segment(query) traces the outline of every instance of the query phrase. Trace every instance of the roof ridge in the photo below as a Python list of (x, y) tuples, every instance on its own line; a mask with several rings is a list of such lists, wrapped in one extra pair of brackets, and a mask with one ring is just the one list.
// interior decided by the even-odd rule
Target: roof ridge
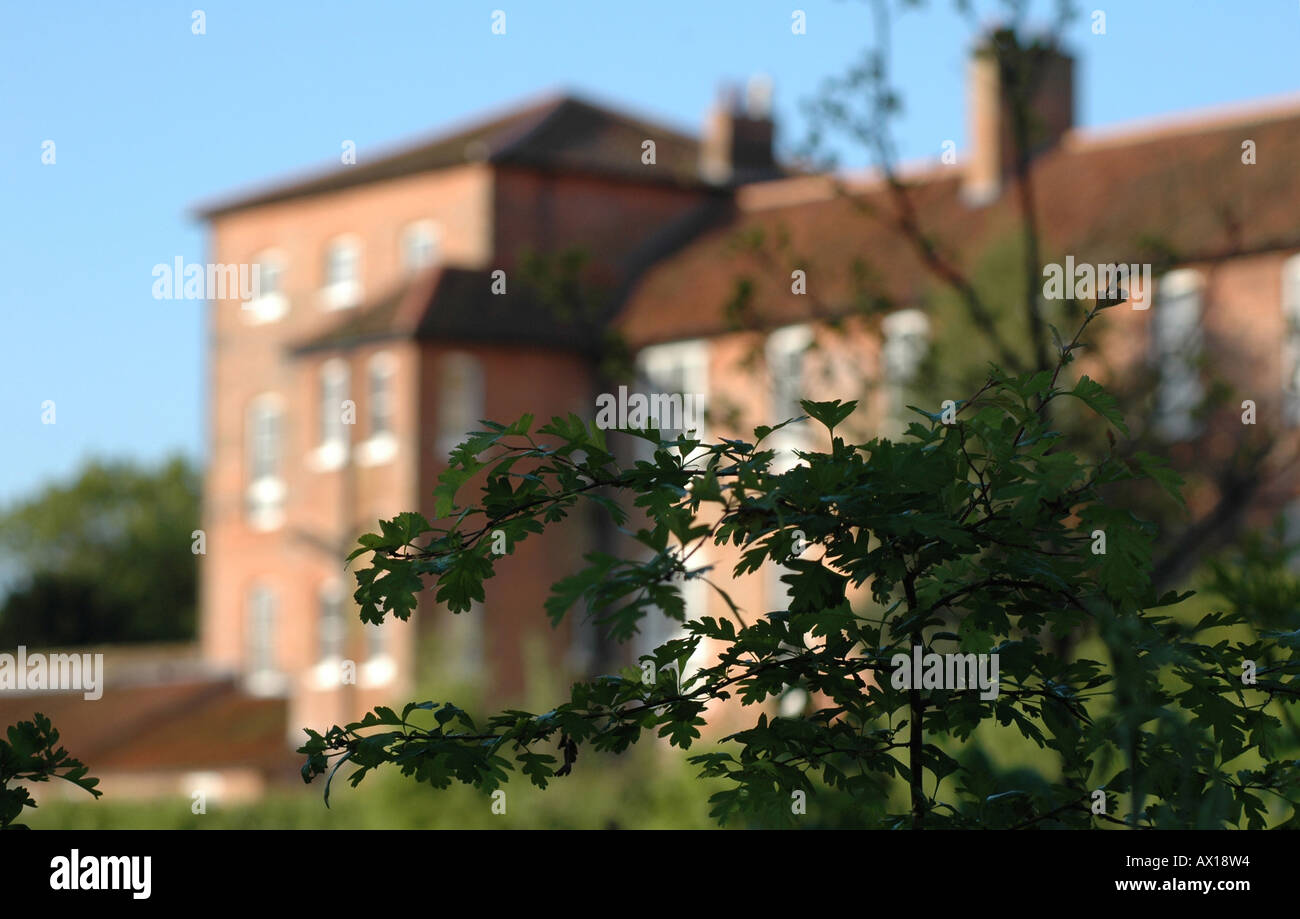
[(1089, 128), (1073, 128), (1062, 138), (1061, 149), (1072, 152), (1143, 143), (1173, 137), (1215, 132), (1255, 123), (1279, 121), (1300, 117), (1300, 91), (1260, 98), (1244, 103), (1221, 103), (1178, 112), (1132, 119), (1114, 124)]
[(556, 116), (560, 111), (577, 100), (572, 95), (563, 95), (555, 100), (553, 104), (533, 119), (532, 123), (515, 131), (515, 136), (501, 144), (497, 150), (491, 152), (490, 157), (494, 161), (508, 156), (526, 145), (528, 141), (541, 132)]
[(414, 335), (424, 320), (425, 314), (430, 307), (449, 270), (449, 265), (438, 264), (409, 278), (398, 295), (400, 297), (393, 323), (405, 334)]
[[(365, 160), (365, 170), (378, 167), (386, 163), (453, 140), (460, 136), (481, 132), (514, 119), (534, 117), (544, 121), (573, 96), (564, 90), (548, 90), (530, 100), (526, 99), (510, 105), (495, 107), (494, 111), (456, 120), (447, 125), (380, 146)], [(243, 190), (222, 197), (217, 195), (190, 208), (191, 212), (202, 219), (282, 191), (348, 174), (358, 167), (330, 162), (306, 167), (270, 180), (246, 186)]]
[(602, 122), (641, 129), (652, 129), (681, 143), (695, 144), (698, 138), (660, 119), (643, 117), (602, 102), (595, 102), (574, 91), (565, 89), (551, 91), (526, 104), (515, 104), (493, 115), (479, 116), (436, 131), (369, 151), (359, 164), (316, 166), (248, 187), (223, 198), (213, 197), (190, 208), (192, 214), (208, 221), (220, 215), (255, 206), (359, 186), (388, 179), (479, 162), (499, 163), (507, 161), (512, 154), (526, 154), (528, 142), (541, 134), (563, 112), (576, 111)]
[[(848, 195), (867, 195), (889, 188), (889, 180), (885, 171), (875, 165), (850, 170), (804, 174), (746, 183), (737, 188), (736, 197), (739, 210), (746, 213), (801, 206), (806, 204), (833, 200), (841, 196), (837, 186)], [(928, 157), (894, 163), (891, 170), (895, 179), (913, 186), (934, 184), (960, 178), (965, 159), (954, 165), (941, 164), (936, 158)]]
[(676, 139), (692, 141), (697, 140), (697, 136), (684, 127), (671, 124), (658, 117), (635, 113), (579, 95), (570, 95), (568, 101), (586, 107), (599, 113), (604, 116), (630, 126), (641, 127), (652, 126), (676, 136)]

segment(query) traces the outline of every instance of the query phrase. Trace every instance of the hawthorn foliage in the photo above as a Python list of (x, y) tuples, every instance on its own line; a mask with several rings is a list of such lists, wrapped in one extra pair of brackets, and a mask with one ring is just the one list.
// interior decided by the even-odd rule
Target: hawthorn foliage
[(98, 798), (103, 794), (95, 787), (100, 780), (88, 776), (88, 768), (58, 745), (60, 733), (53, 727), (49, 718), (37, 712), (31, 721), (21, 721), (6, 728), (6, 740), (0, 740), (0, 829), (29, 829), (24, 825), (15, 822), (25, 807), (37, 807), (26, 786), (15, 784), (20, 781), (43, 782), (55, 777), (71, 782)]
[[(1049, 425), (1053, 404), (1073, 399), (1122, 436), (1128, 433), (1115, 401), (1086, 375), (1069, 386), (1060, 380), (1097, 308), (1059, 351), (1054, 370), (1009, 375), (992, 366), (985, 386), (947, 414), (922, 411), (902, 439), (849, 443), (835, 433), (855, 403), (803, 401), (806, 417), (828, 429), (829, 451), (800, 452), (800, 464), (776, 472), (769, 426), (755, 429), (752, 440), (664, 440), (656, 430), (621, 430), (610, 435), (650, 441), (652, 458), (622, 463), (604, 431), (571, 414), (535, 429), (528, 415), (509, 425), (488, 422), (455, 451), (436, 491), (436, 522), (403, 512), (359, 540), (356, 599), (366, 622), (409, 617), (427, 584), (453, 613), (466, 613), (495, 572), (490, 536), (503, 530), (511, 548), (591, 501), (604, 509), (638, 544), (629, 557), (593, 552), (583, 569), (558, 581), (544, 607), (552, 622), (580, 609), (625, 640), (652, 609), (684, 622), (685, 636), (667, 641), (642, 660), (654, 666), (576, 683), (567, 701), (542, 714), (508, 709), (479, 723), (452, 702), (374, 708), (359, 722), (307, 734), (303, 780), (334, 773), (347, 763), (353, 786), (384, 764), (440, 789), (458, 781), (493, 791), (518, 768), (538, 787), (575, 770), (580, 749), (621, 752), (650, 732), (685, 750), (699, 741), (712, 702), (755, 707), (752, 725), (689, 757), (703, 775), (727, 780), (710, 801), (718, 821), (797, 822), (792, 793), (835, 798), (853, 825), (895, 827), (1295, 826), (1300, 789), (1298, 762), (1281, 759), (1278, 711), (1300, 692), (1300, 633), (1272, 632), (1233, 642), (1241, 614), (1217, 611), (1192, 624), (1173, 609), (1187, 594), (1156, 595), (1149, 577), (1155, 528), (1105, 499), (1108, 485), (1153, 478), (1178, 499), (1179, 479), (1154, 456), (1080, 458)], [(988, 700), (975, 690), (895, 689), (889, 677), (891, 656), (922, 651), (999, 654), (1000, 693)], [(754, 616), (733, 604), (723, 579), (691, 559), (705, 543), (739, 547), (735, 576), (778, 563), (789, 590), (788, 608)], [(988, 730), (1017, 732), (1042, 751), (1016, 773), (997, 772), (984, 757), (967, 756)], [(729, 614), (686, 620), (680, 583), (697, 577), (711, 585)], [(1080, 628), (1100, 638), (1104, 659), (1062, 659), (1051, 651), (1052, 638)], [(814, 710), (799, 717), (773, 717), (769, 701), (795, 685), (808, 691)], [(688, 673), (686, 662), (705, 639), (716, 653), (709, 664)], [(1256, 685), (1242, 685), (1242, 661), (1264, 661)], [(478, 503), (458, 504), (461, 487), (480, 476)]]

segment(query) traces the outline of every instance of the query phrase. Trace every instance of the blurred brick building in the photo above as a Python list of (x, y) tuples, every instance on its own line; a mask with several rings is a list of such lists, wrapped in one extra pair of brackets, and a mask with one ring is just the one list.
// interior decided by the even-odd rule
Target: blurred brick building
[[(205, 207), (212, 263), (261, 265), (261, 296), (210, 304), (211, 455), (206, 489), (201, 608), (203, 658), (256, 695), (287, 700), (287, 730), (338, 722), (410, 691), (417, 674), (417, 646), (432, 641), (461, 672), (507, 697), (521, 691), (528, 642), (537, 635), (555, 669), (587, 673), (603, 651), (598, 636), (581, 624), (552, 632), (540, 610), (549, 586), (606, 537), (591, 521), (576, 516), (560, 538), (529, 540), (500, 565), (482, 608), (454, 618), (424, 597), (414, 621), (361, 629), (342, 559), (360, 532), (405, 509), (432, 516), (432, 491), (449, 449), (482, 418), (593, 414), (609, 332), (630, 345), (644, 388), (704, 395), (714, 407), (710, 433), (724, 434), (795, 415), (800, 396), (841, 395), (847, 380), (873, 381), (859, 419), (867, 428), (894, 430), (932, 332), (929, 306), (942, 286), (915, 246), (897, 231), (895, 200), (879, 178), (850, 182), (851, 201), (823, 176), (783, 173), (774, 160), (767, 93), (759, 85), (743, 100), (724, 98), (699, 139), (572, 97), (552, 98), (384, 155), (359, 152), (356, 162)], [(1092, 134), (1073, 128), (1073, 62), (1061, 55), (1038, 91), (1033, 179), (1045, 257), (1100, 263), (1149, 261), (1153, 239), (1163, 253), (1150, 310), (1116, 309), (1107, 341), (1118, 366), (1165, 363), (1160, 403), (1171, 455), (1191, 463), (1208, 444), (1227, 450), (1240, 428), (1188, 414), (1212, 367), (1257, 402), (1260, 418), (1286, 437), (1300, 416), (1300, 225), (1297, 221), (1300, 104), (1292, 102)], [(919, 222), (953, 263), (971, 268), (994, 242), (1015, 234), (1021, 217), (1007, 144), (1007, 114), (996, 72), (977, 56), (970, 71), (970, 147), (962, 161), (909, 170), (905, 176)], [(524, 278), (531, 253), (586, 252), (585, 278), (606, 294), (588, 313), (566, 315)], [(760, 612), (780, 605), (779, 570), (736, 585), (740, 605)], [(869, 254), (877, 292), (892, 305), (884, 314), (863, 315), (855, 258)], [(1262, 512), (1287, 505), (1295, 489), (1282, 477), (1250, 495)], [(811, 435), (789, 428), (780, 444), (787, 462)], [(736, 240), (781, 240), (790, 262)], [(685, 588), (693, 614), (709, 603), (701, 584)], [(737, 327), (737, 279), (744, 309), (756, 321)], [(356, 662), (356, 683), (339, 681), (344, 661)], [(646, 643), (666, 635), (669, 625), (651, 622)], [(709, 561), (727, 572), (732, 556), (721, 550)], [(754, 352), (763, 356), (758, 370), (739, 369)], [(1246, 139), (1259, 159), (1242, 162)], [(881, 218), (863, 219), (863, 202)]]
[(595, 663), (599, 641), (588, 626), (551, 630), (540, 608), (548, 587), (594, 546), (592, 530), (576, 519), (559, 538), (527, 541), (503, 563), (484, 606), (460, 617), (433, 608), (427, 596), (413, 622), (361, 628), (351, 596), (355, 584), (341, 562), (358, 537), (383, 518), (414, 508), (433, 518), (432, 492), (451, 448), (482, 419), (592, 412), (604, 314), (562, 317), (521, 279), (528, 256), (582, 251), (584, 282), (611, 293), (627, 286), (650, 262), (725, 212), (739, 182), (776, 176), (767, 114), (728, 106), (713, 114), (705, 141), (568, 96), (554, 98), (386, 155), (361, 155), (356, 163), (202, 209), (211, 228), (210, 263), (260, 265), (260, 296), (211, 302), (210, 321), (211, 450), (203, 513), (208, 546), (201, 573), (202, 647), (209, 663), (242, 677), (248, 692), (288, 699), (291, 730), (340, 722), (412, 689), (417, 646), (431, 640), (461, 678), (481, 681), (499, 701), (520, 693), (529, 641), (536, 637), (552, 664), (567, 673), (584, 673)]

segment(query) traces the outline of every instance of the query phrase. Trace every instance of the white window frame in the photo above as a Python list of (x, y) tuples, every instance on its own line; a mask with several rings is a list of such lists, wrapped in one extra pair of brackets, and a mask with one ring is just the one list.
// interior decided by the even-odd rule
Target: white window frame
[[(810, 324), (797, 324), (776, 329), (769, 334), (765, 347), (766, 364), (768, 368), (770, 409), (767, 423), (773, 426), (804, 414), (798, 401), (807, 398), (807, 353), (814, 343), (816, 337)], [(806, 451), (813, 448), (813, 431), (808, 420), (788, 424), (768, 437), (769, 445), (777, 452), (773, 462), (773, 470), (778, 473), (799, 463), (796, 451)], [(786, 390), (793, 390), (794, 398), (784, 406), (789, 394)], [(793, 376), (786, 372), (792, 365), (797, 368)]]
[[(438, 370), (438, 399), (435, 448), (440, 459), (445, 461), (451, 451), (463, 441), (468, 433), (476, 427), (485, 414), (486, 378), (481, 359), (467, 352), (455, 351), (440, 356)], [(455, 403), (451, 401), (446, 384), (453, 374), (459, 377), (459, 396)]]
[[(1300, 497), (1292, 497), (1283, 507), (1281, 516), (1283, 521), (1283, 538), (1287, 544), (1294, 544), (1300, 541)], [(1300, 574), (1300, 555), (1292, 557), (1288, 563), (1288, 570), (1294, 574)]]
[[(286, 260), (281, 250), (272, 248), (257, 253), (252, 260), (257, 267), (258, 295), (242, 304), (243, 316), (249, 324), (257, 325), (279, 321), (288, 313), (289, 303), (283, 287)], [(274, 290), (264, 290), (268, 277), (276, 277), (279, 282)]]
[[(264, 393), (251, 400), (245, 415), (246, 462), (247, 466), (246, 511), (250, 523), (255, 530), (264, 531), (274, 530), (283, 525), (286, 488), (283, 472), (285, 459), (284, 412), (284, 401), (277, 393)], [(261, 434), (258, 426), (264, 415), (273, 419), (271, 426), (274, 436), (272, 470), (259, 474), (262, 463), (258, 454)]]
[[(345, 595), (342, 584), (336, 580), (330, 580), (323, 584), (318, 592), (316, 662), (312, 672), (313, 681), (317, 688), (331, 688), (341, 685), (342, 665), (347, 648), (347, 618), (345, 606)], [(338, 634), (332, 637), (327, 634), (327, 629), (338, 628)], [(336, 617), (337, 623), (329, 622)]]
[(597, 661), (600, 633), (593, 616), (575, 615), (571, 618), (571, 628), (569, 644), (566, 657), (566, 664), (571, 670), (584, 674), (590, 674)]
[[(403, 273), (409, 276), (437, 264), (440, 260), (441, 242), (441, 231), (439, 225), (431, 219), (420, 219), (407, 224), (401, 232), (399, 245), (401, 265)], [(412, 243), (419, 238), (420, 248), (427, 253), (423, 258), (416, 260), (410, 258), (413, 250)]]
[(1287, 259), (1282, 269), (1280, 302), (1283, 324), (1281, 365), (1284, 418), (1288, 426), (1300, 426), (1300, 254)]
[(348, 435), (347, 427), (342, 418), (343, 405), (350, 397), (351, 376), (349, 364), (343, 358), (331, 358), (321, 365), (317, 378), (316, 396), (317, 434), (319, 441), (311, 457), (311, 465), (319, 471), (335, 470), (343, 466), (348, 456), (350, 439)]
[[(649, 346), (638, 352), (636, 363), (638, 387), (647, 397), (654, 393), (673, 393), (678, 387), (669, 388), (669, 381), (679, 380), (684, 410), (686, 396), (701, 400), (694, 413), (700, 419), (692, 437), (707, 442), (710, 438), (707, 411), (710, 392), (710, 346), (706, 339), (690, 339)], [(656, 609), (650, 609), (640, 623), (636, 643), (637, 654), (647, 654), (666, 641), (684, 637), (688, 634), (684, 623), (678, 623)], [(711, 588), (699, 577), (686, 580), (680, 586), (686, 622), (707, 614)], [(692, 570), (708, 567), (710, 546), (694, 544), (698, 546), (686, 566)], [(706, 652), (703, 643), (686, 663), (680, 678), (685, 680), (701, 666)], [(654, 449), (649, 442), (637, 440), (637, 448), (648, 454)], [(666, 438), (672, 431), (662, 431)]]
[[(322, 304), (328, 309), (345, 309), (354, 307), (360, 303), (362, 295), (361, 275), (362, 267), (362, 251), (360, 239), (354, 234), (344, 234), (330, 239), (325, 249), (324, 275), (321, 293)], [(352, 270), (351, 277), (331, 278), (330, 274), (336, 251), (349, 251)]]
[[(674, 394), (675, 387), (669, 388), (668, 380), (680, 379), (684, 415), (686, 397), (699, 400), (693, 413), (699, 420), (698, 428), (693, 429), (695, 438), (706, 442), (710, 437), (707, 416), (709, 398), (710, 350), (708, 341), (703, 339), (691, 339), (645, 347), (638, 353), (636, 361), (638, 388), (647, 398), (658, 393)], [(671, 438), (674, 429), (661, 430), (665, 438)], [(650, 451), (652, 447), (647, 441), (639, 441), (639, 445)]]
[(1198, 361), (1203, 345), (1203, 331), (1205, 283), (1201, 273), (1193, 269), (1178, 269), (1164, 274), (1157, 284), (1151, 331), (1151, 356), (1161, 376), (1156, 390), (1154, 426), (1159, 435), (1170, 441), (1189, 441), (1200, 432), (1201, 424), (1194, 418), (1194, 411), (1204, 397), (1204, 384), (1200, 377)]
[(486, 669), (486, 626), (484, 605), (474, 599), (469, 610), (455, 615), (443, 608), (446, 623), (444, 636), (455, 655), (454, 676), (459, 680), (472, 684), (481, 682)]
[[(891, 379), (905, 385), (914, 381), (929, 348), (931, 329), (929, 317), (922, 309), (907, 308), (892, 312), (882, 319), (882, 358), (885, 374)], [(906, 353), (910, 342), (919, 340), (924, 343), (921, 347), (912, 349), (912, 353)]]
[[(665, 642), (689, 636), (688, 623), (708, 615), (712, 589), (703, 579), (716, 572), (716, 568), (695, 578), (684, 579), (680, 586), (680, 592), (684, 605), (684, 620), (680, 624), (655, 607), (649, 608), (639, 624), (634, 646), (636, 655), (648, 655)], [(706, 641), (701, 641), (696, 650), (687, 660), (679, 677), (682, 685), (701, 667), (707, 654)], [(686, 565), (690, 572), (710, 567), (711, 547), (707, 542), (703, 544), (694, 543), (695, 549)]]
[[(390, 352), (378, 352), (370, 358), (366, 366), (367, 406), (367, 423), (368, 437), (359, 448), (359, 463), (367, 466), (380, 465), (391, 461), (397, 453), (395, 394), (397, 375), (397, 361)], [(377, 432), (375, 428), (377, 397), (377, 383), (381, 379), (386, 405), (387, 430)]]
[(905, 403), (907, 388), (914, 383), (931, 345), (931, 325), (929, 317), (922, 309), (906, 308), (889, 313), (881, 320), (880, 374), (886, 399), (886, 410), (883, 427), (892, 435), (898, 435), (906, 430), (909, 420)]
[(264, 583), (254, 583), (247, 594), (246, 673), (246, 687), (251, 694), (259, 696), (273, 696), (282, 694), (287, 686), (286, 678), (277, 661), (277, 631), (278, 621), (277, 598), (274, 590)]
[(376, 687), (390, 684), (396, 677), (397, 669), (396, 660), (391, 651), (391, 623), (387, 622), (377, 625), (368, 622), (364, 626), (367, 655), (361, 670), (359, 682), (363, 687)]
[[(769, 334), (764, 350), (769, 374), (770, 412), (766, 423), (774, 425), (805, 414), (798, 401), (807, 398), (808, 365), (807, 354), (816, 341), (812, 325), (798, 324), (777, 329)], [(771, 467), (775, 473), (784, 472), (803, 462), (795, 451), (812, 451), (814, 443), (813, 422), (809, 419), (786, 425), (769, 436), (768, 445), (776, 451)], [(769, 559), (763, 566), (766, 573), (764, 587), (769, 609), (774, 610), (781, 606), (776, 597), (778, 591), (788, 591), (788, 587), (778, 580), (791, 569)], [(795, 397), (783, 406), (789, 395), (791, 388)], [(786, 374), (792, 366), (796, 368), (793, 374)]]

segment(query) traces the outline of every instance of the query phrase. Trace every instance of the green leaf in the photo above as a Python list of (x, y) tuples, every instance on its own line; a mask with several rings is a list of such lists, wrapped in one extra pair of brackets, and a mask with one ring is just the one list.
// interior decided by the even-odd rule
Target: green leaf
[(1114, 397), (1100, 384), (1084, 375), (1079, 380), (1074, 389), (1063, 394), (1077, 398), (1086, 404), (1095, 412), (1109, 421), (1124, 435), (1128, 436), (1129, 432), (1123, 416)]
[(809, 416), (823, 424), (831, 431), (854, 412), (857, 407), (857, 401), (842, 403), (839, 399), (827, 402), (816, 402), (808, 400), (801, 400), (800, 405)]

